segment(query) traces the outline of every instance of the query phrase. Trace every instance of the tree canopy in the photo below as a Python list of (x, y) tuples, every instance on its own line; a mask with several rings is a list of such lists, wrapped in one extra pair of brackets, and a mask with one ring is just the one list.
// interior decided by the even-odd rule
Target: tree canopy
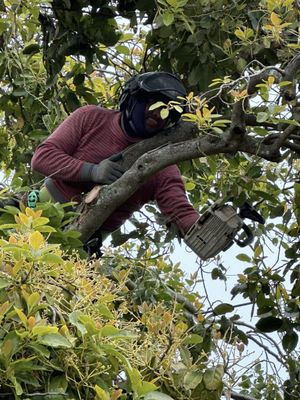
[[(116, 108), (124, 80), (137, 73), (156, 70), (172, 71), (182, 79), (190, 94), (180, 102), (165, 104), (162, 112), (165, 116), (174, 106), (182, 110), (182, 122), (166, 132), (128, 148), (121, 161), (128, 170), (116, 183), (106, 187), (80, 206), (78, 215), (57, 204), (39, 204), (36, 210), (7, 207), (0, 218), (2, 237), (0, 241), (1, 272), (0, 281), (0, 389), (8, 399), (143, 399), (147, 400), (188, 399), (259, 399), (297, 400), (300, 392), (300, 371), (298, 338), (300, 322), (299, 214), (300, 200), (299, 162), (300, 147), (299, 88), (300, 53), (299, 30), (300, 6), (297, 0), (228, 1), (224, 0), (65, 0), (57, 1), (1, 0), (0, 5), (0, 114), (1, 171), (9, 183), (2, 196), (39, 187), (43, 178), (31, 172), (30, 162), (34, 149), (70, 113), (83, 104), (98, 104)], [(107, 249), (102, 260), (89, 263), (84, 260), (79, 239), (86, 240), (108, 216), (148, 178), (163, 167), (179, 162), (191, 203), (203, 213), (209, 203), (222, 199), (239, 207), (246, 201), (254, 205), (266, 220), (266, 224), (252, 226), (256, 238), (249, 251), (240, 251), (226, 266), (221, 254), (208, 263), (200, 262), (189, 277), (170, 258), (174, 245), (171, 232), (163, 228), (163, 219), (153, 204), (146, 207), (151, 216), (132, 218), (133, 230), (114, 234), (113, 243), (118, 247)], [(224, 281), (225, 288), (229, 267), (236, 275), (236, 282), (229, 288), (228, 299), (212, 303), (205, 284), (208, 279)], [(263, 354), (248, 363), (247, 346), (253, 342)], [(243, 307), (251, 305), (251, 318), (243, 317)], [(236, 261), (244, 264), (244, 271), (235, 270)]]

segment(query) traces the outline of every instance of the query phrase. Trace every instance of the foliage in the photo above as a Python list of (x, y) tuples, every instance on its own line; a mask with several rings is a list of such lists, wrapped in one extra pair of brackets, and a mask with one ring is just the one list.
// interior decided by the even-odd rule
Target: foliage
[[(249, 251), (242, 251), (226, 265), (221, 255), (208, 266), (201, 264), (198, 270), (186, 278), (177, 264), (173, 265), (167, 255), (173, 248), (165, 246), (172, 234), (153, 228), (149, 218), (143, 223), (133, 220), (134, 228), (130, 233), (115, 235), (116, 251), (108, 251), (97, 267), (79, 258), (84, 252), (69, 254), (81, 248), (77, 233), (62, 231), (73, 216), (59, 205), (40, 205), (36, 211), (7, 207), (1, 218), (1, 277), (0, 281), (1, 347), (1, 391), (17, 398), (40, 398), (110, 399), (142, 398), (149, 399), (219, 399), (223, 392), (228, 398), (235, 389), (248, 396), (292, 400), (299, 398), (299, 300), (300, 288), (299, 251), (299, 141), (296, 130), (292, 143), (286, 143), (280, 164), (263, 161), (258, 156), (241, 153), (224, 156), (219, 154), (183, 162), (181, 167), (189, 196), (196, 208), (205, 209), (208, 203), (220, 198), (231, 200), (237, 208), (247, 200), (256, 206), (267, 221), (265, 225), (252, 226), (256, 239)], [(0, 144), (1, 168), (6, 176), (12, 176), (11, 189), (19, 193), (39, 185), (41, 177), (33, 176), (29, 166), (33, 150), (39, 142), (49, 135), (65, 116), (83, 104), (100, 104), (115, 107), (123, 80), (136, 72), (158, 69), (179, 73), (190, 92), (183, 118), (197, 124), (201, 136), (220, 138), (229, 127), (235, 105), (241, 104), (246, 116), (256, 121), (246, 129), (249, 136), (264, 139), (284, 126), (299, 127), (298, 85), (278, 77), (299, 49), (299, 6), (292, 0), (231, 1), (225, 0), (132, 0), (128, 1), (88, 0), (69, 1), (3, 0), (0, 4), (0, 114)], [(232, 300), (211, 302), (205, 286), (210, 275), (213, 282), (229, 284), (234, 301), (243, 300), (242, 306), (233, 306)], [(245, 349), (252, 341), (266, 353), (266, 364), (258, 359), (241, 370), (238, 366), (247, 360)], [(230, 275), (228, 269), (238, 262), (245, 266), (233, 283), (226, 282)], [(197, 309), (191, 315), (173, 294), (182, 294)], [(240, 315), (245, 301), (251, 305), (251, 324)], [(267, 73), (249, 92), (250, 79), (263, 72)], [(272, 366), (274, 361), (286, 370), (280, 383), (280, 373)], [(184, 105), (175, 103), (164, 106), (165, 117), (169, 110)], [(161, 217), (153, 206), (147, 208), (161, 223)], [(114, 279), (108, 278), (103, 271), (107, 269)]]
[[(41, 212), (28, 209), (15, 216), (16, 224), (1, 227), (5, 229), (13, 229), (8, 239), (0, 241), (1, 273), (0, 281), (1, 353), (0, 360), (1, 376), (0, 381), (1, 393), (10, 399), (13, 393), (16, 399), (27, 398), (35, 394), (42, 398), (97, 399), (128, 398), (126, 393), (132, 393), (133, 398), (157, 399), (164, 398), (160, 390), (166, 391), (177, 399), (184, 398), (197, 398), (199, 391), (212, 399), (219, 398), (222, 388), (223, 367), (209, 360), (211, 329), (206, 329), (203, 324), (199, 324), (197, 334), (190, 328), (187, 319), (180, 313), (181, 305), (168, 296), (163, 301), (158, 294), (162, 289), (158, 284), (151, 294), (157, 301), (148, 298), (148, 289), (139, 285), (137, 290), (128, 291), (126, 283), (130, 277), (136, 275), (135, 268), (146, 268), (142, 261), (140, 265), (126, 264), (124, 259), (118, 256), (89, 264), (75, 255), (66, 257), (59, 245), (47, 243), (41, 232), (52, 232), (48, 219), (41, 216)], [(112, 261), (118, 265), (112, 271), (114, 279), (108, 278), (104, 273)], [(162, 269), (168, 266), (162, 257), (158, 262)], [(148, 278), (144, 282), (150, 286), (153, 281)]]

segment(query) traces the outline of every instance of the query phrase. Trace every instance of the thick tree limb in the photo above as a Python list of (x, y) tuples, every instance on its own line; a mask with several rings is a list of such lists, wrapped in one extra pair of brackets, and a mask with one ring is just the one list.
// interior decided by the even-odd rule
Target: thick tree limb
[[(170, 136), (166, 136), (164, 140), (166, 144), (140, 156), (140, 153), (144, 153), (145, 149), (155, 144), (152, 140), (150, 146), (146, 139), (124, 152), (124, 165), (129, 168), (121, 178), (116, 182), (111, 185), (103, 187), (96, 202), (90, 206), (80, 210), (80, 216), (70, 225), (68, 229), (73, 229), (81, 232), (81, 239), (85, 241), (104, 223), (111, 213), (127, 200), (144, 182), (157, 172), (169, 165), (175, 164), (179, 162), (205, 156), (224, 153), (231, 154), (237, 151), (241, 151), (259, 156), (268, 160), (277, 161), (281, 158), (279, 151), (271, 152), (271, 145), (265, 144), (264, 140), (248, 137), (242, 139), (234, 140), (227, 133), (222, 136), (208, 135), (182, 142), (172, 143), (168, 144), (170, 137), (173, 141), (176, 134), (179, 128), (174, 131), (174, 138)], [(185, 134), (192, 134), (193, 129), (190, 127)], [(136, 160), (131, 168), (130, 165), (135, 158)], [(159, 140), (163, 141), (161, 135)]]

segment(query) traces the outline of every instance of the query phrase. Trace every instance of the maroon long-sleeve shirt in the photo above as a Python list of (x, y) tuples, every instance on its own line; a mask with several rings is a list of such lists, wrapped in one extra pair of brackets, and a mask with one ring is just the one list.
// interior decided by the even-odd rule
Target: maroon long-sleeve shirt
[[(60, 197), (68, 201), (80, 201), (81, 194), (91, 190), (95, 183), (80, 181), (80, 171), (83, 163), (88, 162), (97, 164), (115, 154), (120, 152), (138, 140), (130, 137), (124, 133), (120, 126), (121, 112), (101, 108), (93, 105), (81, 107), (74, 112), (42, 143), (37, 148), (32, 159), (32, 169), (52, 178), (52, 184), (47, 186), (54, 198), (58, 200), (53, 192), (59, 193)], [(156, 201), (158, 206), (169, 222), (174, 222), (183, 232), (187, 231), (199, 216), (187, 199), (183, 183), (177, 166), (173, 165), (165, 168), (154, 175), (105, 221), (101, 228), (105, 231), (111, 232), (119, 227), (131, 216), (133, 212), (139, 210), (142, 206), (150, 201)]]

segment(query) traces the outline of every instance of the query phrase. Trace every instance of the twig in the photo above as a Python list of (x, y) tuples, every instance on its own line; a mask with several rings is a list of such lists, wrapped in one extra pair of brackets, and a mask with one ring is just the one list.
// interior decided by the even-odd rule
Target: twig
[(275, 353), (271, 350), (270, 351), (269, 347), (260, 342), (260, 341), (252, 336), (251, 333), (248, 333), (248, 338), (254, 342), (262, 348), (268, 353), (274, 357), (280, 364), (284, 364), (285, 362), (285, 357), (281, 358)]
[[(259, 334), (265, 337), (277, 350), (280, 357), (278, 359), (282, 365), (284, 360), (285, 362), (285, 357), (275, 340), (269, 336), (265, 333), (257, 331), (254, 327), (244, 322), (238, 321), (234, 322), (238, 325), (239, 325), (247, 327), (252, 330), (253, 333)], [(276, 357), (278, 357), (275, 353), (271, 354), (273, 353), (270, 351), (269, 352), (271, 355), (275, 354)], [(266, 350), (262, 345), (261, 347), (265, 350)], [(268, 347), (267, 349), (269, 350)]]

